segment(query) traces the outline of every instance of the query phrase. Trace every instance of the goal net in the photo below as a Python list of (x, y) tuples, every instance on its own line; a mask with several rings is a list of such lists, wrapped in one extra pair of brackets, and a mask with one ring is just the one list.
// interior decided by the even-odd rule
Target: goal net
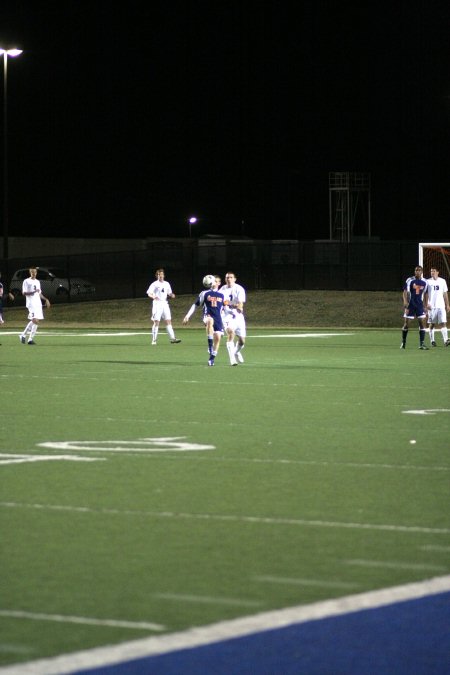
[(439, 270), (440, 276), (450, 281), (450, 243), (419, 243), (419, 264), (423, 267), (424, 273), (424, 278), (430, 278), (430, 269), (434, 267)]

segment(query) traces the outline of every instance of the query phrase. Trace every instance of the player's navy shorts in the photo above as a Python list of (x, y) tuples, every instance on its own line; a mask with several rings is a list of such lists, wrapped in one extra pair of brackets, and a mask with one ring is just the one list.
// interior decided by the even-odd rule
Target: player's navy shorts
[(213, 320), (213, 328), (214, 332), (217, 332), (224, 333), (224, 329), (221, 317), (211, 316), (210, 314), (206, 314), (204, 318), (212, 318)]
[(420, 318), (424, 318), (426, 315), (422, 302), (418, 303), (409, 303), (408, 307), (405, 311), (404, 318), (411, 319)]

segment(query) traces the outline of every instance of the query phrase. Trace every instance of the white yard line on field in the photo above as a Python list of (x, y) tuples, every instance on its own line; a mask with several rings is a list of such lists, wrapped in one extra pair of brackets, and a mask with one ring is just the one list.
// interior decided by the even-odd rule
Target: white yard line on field
[(32, 503), (0, 502), (0, 508), (14, 508), (33, 509), (45, 511), (58, 511), (90, 514), (97, 515), (133, 517), (145, 517), (157, 519), (191, 520), (268, 525), (329, 528), (395, 532), (450, 535), (450, 528), (429, 527), (417, 525), (406, 525), (359, 523), (344, 521), (311, 520), (303, 519), (241, 515), (173, 512), (167, 511), (161, 512), (106, 508), (97, 509), (86, 506), (56, 505)]
[(355, 589), (361, 586), (361, 584), (352, 582), (330, 581), (318, 579), (313, 579), (284, 577), (280, 577), (268, 575), (262, 575), (258, 576), (254, 576), (252, 580), (259, 583), (263, 583), (312, 587), (334, 588), (347, 589)]
[(1, 675), (64, 675), (78, 671), (116, 665), (132, 660), (140, 659), (186, 649), (191, 649), (233, 639), (322, 619), (341, 616), (360, 611), (390, 606), (398, 603), (450, 592), (450, 575), (420, 582), (347, 596), (336, 599), (260, 613), (250, 616), (224, 621), (171, 634), (150, 637), (116, 645), (111, 645), (3, 668), (0, 668)]
[(110, 619), (103, 619), (65, 615), (40, 613), (17, 610), (12, 610), (0, 609), (0, 617), (41, 621), (47, 621), (59, 623), (68, 623), (99, 626), (125, 628), (143, 630), (158, 631), (158, 632), (166, 630), (166, 627), (160, 624), (147, 622), (139, 622)]
[(395, 569), (422, 570), (429, 570), (437, 572), (445, 572), (448, 570), (446, 566), (428, 564), (426, 563), (412, 563), (401, 561), (379, 561), (363, 559), (349, 559), (340, 561), (345, 565), (364, 567)]
[(212, 596), (207, 596), (186, 594), (166, 593), (153, 593), (152, 597), (160, 599), (184, 603), (185, 602), (192, 603), (231, 606), (258, 607), (262, 605), (262, 602), (242, 599)]
[(323, 460), (296, 460), (277, 458), (278, 459), (264, 458), (220, 457), (210, 455), (206, 456), (186, 455), (181, 456), (165, 455), (164, 459), (172, 460), (181, 459), (196, 461), (226, 462), (237, 463), (270, 464), (292, 466), (292, 465), (309, 466), (353, 468), (370, 469), (383, 469), (429, 471), (445, 472), (450, 471), (450, 466), (432, 466), (395, 464), (346, 462), (339, 462)]
[(106, 459), (101, 457), (83, 457), (75, 455), (36, 455), (22, 454), (0, 453), (0, 465), (7, 465), (33, 462), (48, 461), (68, 461), (83, 462), (106, 461)]

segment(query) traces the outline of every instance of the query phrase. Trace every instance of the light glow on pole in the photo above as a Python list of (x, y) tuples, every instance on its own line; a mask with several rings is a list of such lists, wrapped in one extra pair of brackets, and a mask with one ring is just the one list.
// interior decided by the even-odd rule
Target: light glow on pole
[(198, 222), (198, 218), (194, 216), (191, 216), (188, 221), (189, 223), (189, 238), (191, 238), (192, 232), (192, 225), (197, 223)]
[(3, 258), (6, 262), (9, 257), (9, 240), (8, 203), (8, 146), (7, 123), (7, 63), (8, 57), (16, 57), (22, 54), (22, 50), (16, 48), (8, 49), (4, 49), (0, 47), (0, 55), (3, 55), (3, 64), (4, 96), (3, 105), (4, 109), (3, 122)]

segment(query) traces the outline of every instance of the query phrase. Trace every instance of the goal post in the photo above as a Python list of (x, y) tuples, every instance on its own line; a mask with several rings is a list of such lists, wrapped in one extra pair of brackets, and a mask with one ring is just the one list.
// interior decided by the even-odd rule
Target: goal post
[(440, 275), (450, 281), (450, 243), (438, 243), (419, 243), (418, 260), (424, 271), (424, 277), (426, 278), (430, 277), (430, 269), (433, 267), (438, 268)]

